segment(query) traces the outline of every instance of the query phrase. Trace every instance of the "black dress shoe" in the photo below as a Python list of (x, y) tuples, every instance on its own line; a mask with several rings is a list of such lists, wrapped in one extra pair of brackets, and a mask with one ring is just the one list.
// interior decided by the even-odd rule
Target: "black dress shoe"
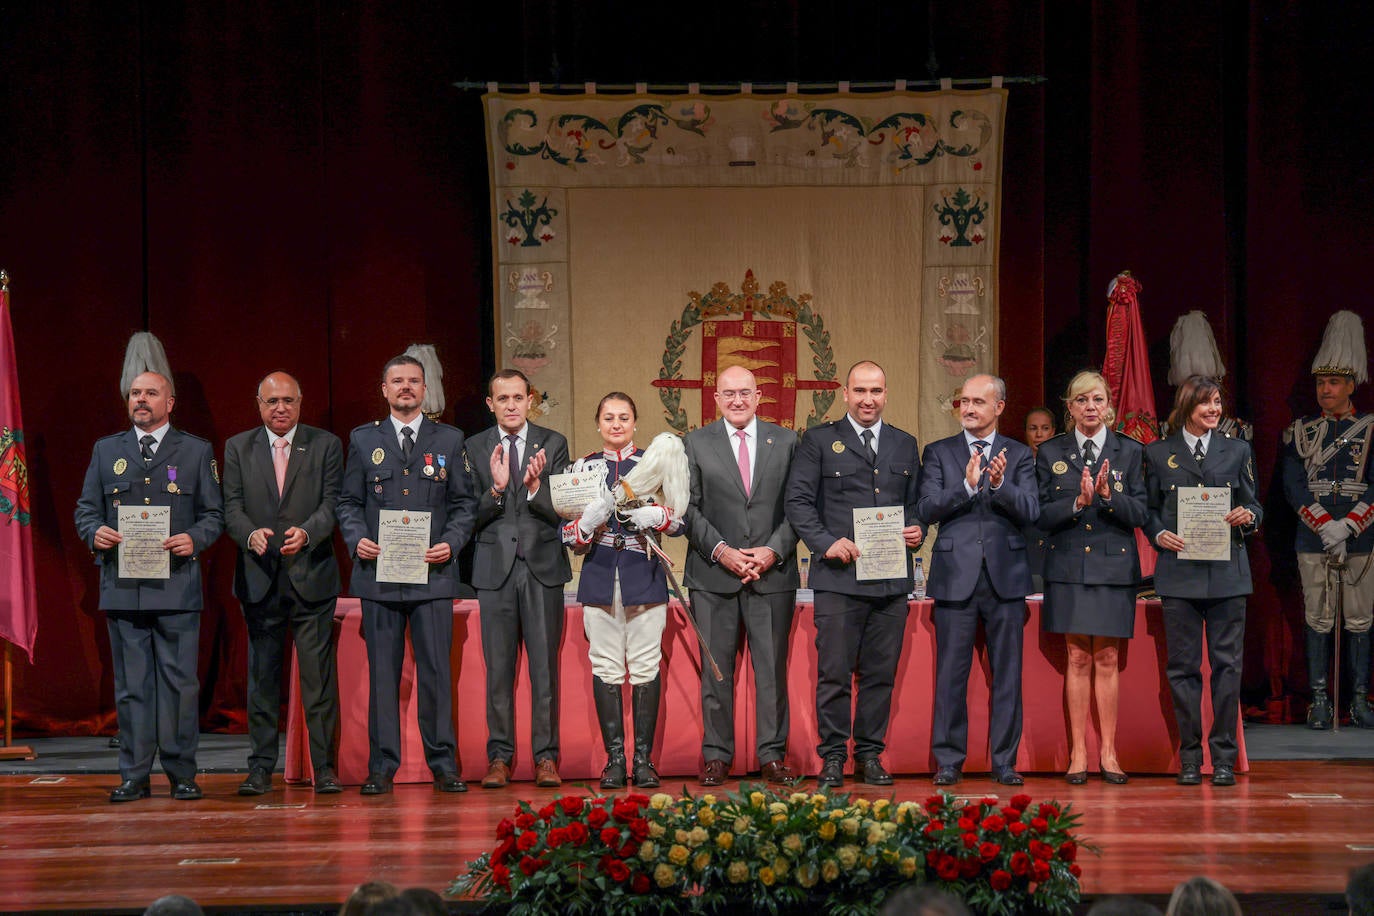
[(841, 756), (830, 756), (825, 759), (820, 773), (817, 778), (818, 787), (827, 787), (838, 788), (843, 786), (844, 780), (844, 771), (845, 758)]
[(883, 786), (892, 785), (894, 778), (886, 771), (878, 757), (871, 757), (859, 762), (861, 770), (861, 778), (864, 783), (871, 785)]
[(955, 766), (942, 766), (938, 768), (933, 777), (933, 784), (937, 786), (951, 786), (959, 783), (962, 779), (962, 774), (960, 768)]
[(176, 800), (198, 800), (204, 797), (201, 789), (194, 779), (187, 779), (175, 781), (172, 791), (172, 798)]
[(131, 801), (149, 797), (151, 793), (150, 784), (146, 779), (142, 781), (130, 779), (124, 781), (110, 792), (110, 802), (115, 803)]
[(1190, 786), (1201, 785), (1202, 779), (1200, 765), (1195, 763), (1183, 763), (1176, 779), (1178, 785)]
[(343, 788), (333, 769), (328, 767), (322, 767), (315, 775), (313, 787), (316, 794), (338, 794), (342, 792)]
[(1225, 764), (1215, 764), (1211, 780), (1213, 786), (1233, 786), (1237, 783), (1233, 767)]
[(433, 784), (435, 791), (450, 793), (460, 793), (468, 791), (464, 781), (455, 773), (439, 773), (434, 775)]
[(1075, 771), (1066, 773), (1065, 778), (1066, 783), (1073, 785), (1083, 785), (1087, 783), (1088, 779), (1087, 770)]
[(1007, 767), (993, 772), (993, 779), (1000, 784), (1007, 786), (1020, 786), (1024, 784), (1024, 777), (1011, 767)]
[(119, 749), (122, 745), (122, 740), (121, 735), (118, 731), (108, 739), (108, 747), (114, 749)]
[(1100, 768), (1100, 773), (1102, 780), (1107, 783), (1113, 785), (1123, 785), (1127, 784), (1129, 780), (1127, 776), (1124, 772), (1114, 771), (1104, 768)]
[(272, 788), (270, 771), (260, 768), (252, 768), (242, 784), (238, 787), (237, 794), (241, 796), (259, 796), (270, 792)]
[(393, 779), (390, 774), (370, 773), (360, 788), (360, 795), (380, 795), (390, 793), (393, 787)]

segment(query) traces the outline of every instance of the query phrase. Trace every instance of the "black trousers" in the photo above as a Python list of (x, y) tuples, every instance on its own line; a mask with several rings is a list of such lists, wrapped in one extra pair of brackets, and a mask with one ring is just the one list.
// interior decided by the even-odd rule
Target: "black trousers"
[(481, 641), (486, 670), (486, 713), (488, 733), (487, 751), (489, 760), (513, 761), (515, 745), (514, 688), (519, 651), (523, 642), (531, 688), (531, 748), (535, 761), (558, 758), (560, 747), (558, 700), (558, 655), (562, 641), (565, 613), (561, 586), (545, 586), (534, 577), (523, 558), (516, 558), (510, 574), (497, 590), (478, 589), (481, 620)]
[(967, 754), (968, 723), (967, 690), (978, 625), (983, 624), (993, 677), (989, 730), (990, 759), (994, 772), (1015, 766), (1023, 724), (1021, 685), (1023, 638), (1027, 612), (1024, 597), (1004, 599), (995, 592), (984, 564), (972, 595), (966, 602), (935, 602), (933, 615), (936, 637), (936, 688), (932, 727), (932, 752), (938, 766), (962, 767)]
[(451, 597), (419, 602), (396, 602), (362, 601), (364, 633), (370, 670), (369, 687), (369, 772), (392, 775), (401, 765), (401, 731), (399, 717), (400, 688), (407, 626), (410, 630), (415, 665), (418, 723), (428, 765), (434, 775), (456, 773), (456, 738), (452, 715), (451, 653), (453, 624), (453, 602)]
[(1190, 599), (1161, 596), (1168, 658), (1167, 671), (1179, 736), (1181, 764), (1201, 765), (1203, 759), (1201, 706), (1202, 696), (1201, 666), (1204, 634), (1211, 671), (1210, 681), (1213, 719), (1209, 740), (1212, 765), (1223, 764), (1235, 767), (1238, 756), (1236, 731), (1239, 713), (1246, 605), (1246, 596), (1206, 599)]
[(199, 689), (198, 670), (200, 611), (161, 614), (112, 611), (106, 613), (111, 644), (117, 721), (121, 737), (119, 768), (123, 780), (147, 781), (155, 754), (160, 754), (163, 769), (174, 782), (195, 778), (199, 731)]
[(789, 713), (787, 681), (788, 648), (795, 607), (795, 592), (790, 590), (779, 593), (757, 594), (748, 586), (731, 595), (695, 590), (690, 595), (698, 626), (724, 677), (720, 682), (703, 666), (701, 685), (703, 724), (703, 759), (731, 762), (734, 755), (734, 686), (742, 623), (752, 661), (756, 696), (756, 749), (761, 765), (784, 759), (789, 726)]
[[(852, 732), (855, 759), (864, 760), (882, 754), (890, 716), (892, 695), (908, 610), (907, 595), (901, 594), (871, 598), (816, 590), (814, 604), (818, 672), (816, 705), (819, 736), (818, 756), (847, 756), (847, 747)], [(852, 690), (857, 679), (857, 694)]]
[(249, 767), (274, 771), (278, 761), (279, 714), (282, 698), (282, 683), (288, 632), (295, 645), (299, 669), (300, 691), (309, 738), (311, 765), (317, 771), (324, 767), (335, 768), (340, 715), (335, 649), (332, 636), (336, 597), (313, 603), (303, 600), (283, 571), (271, 592), (262, 602), (244, 603), (243, 610), (249, 636), (247, 694), (247, 713), (250, 742)]

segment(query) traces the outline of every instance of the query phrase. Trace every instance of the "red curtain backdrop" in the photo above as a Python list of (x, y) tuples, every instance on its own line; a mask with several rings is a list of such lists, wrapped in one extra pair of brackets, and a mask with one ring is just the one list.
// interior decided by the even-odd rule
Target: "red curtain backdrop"
[[(89, 553), (72, 532), (71, 513), (94, 439), (126, 425), (117, 386), (122, 347), (132, 330), (151, 329), (164, 341), (179, 385), (174, 423), (217, 443), (257, 422), (252, 387), (269, 369), (288, 368), (304, 383), (304, 419), (342, 434), (382, 412), (377, 382), (382, 362), (415, 340), (439, 346), (451, 419), (470, 430), (486, 425), (481, 383), (492, 368), (486, 182), (480, 101), (450, 87), (458, 79), (602, 81), (923, 77), (933, 45), (941, 77), (1046, 74), (1047, 84), (1013, 88), (1008, 115), (1002, 247), (1002, 371), (1012, 391), (1003, 426), (1015, 433), (1028, 407), (1053, 400), (1076, 369), (1102, 362), (1108, 280), (1127, 268), (1149, 289), (1143, 318), (1160, 410), (1166, 407), (1167, 334), (1178, 314), (1199, 307), (1211, 315), (1237, 413), (1254, 423), (1262, 484), (1269, 485), (1280, 429), (1313, 399), (1306, 369), (1327, 314), (1340, 307), (1372, 312), (1360, 278), (1374, 251), (1374, 182), (1363, 160), (1371, 138), (1357, 35), (1339, 6), (1218, 4), (1068, 3), (706, 3), (696, 20), (702, 36), (666, 43), (646, 38), (683, 24), (649, 5), (629, 13), (560, 0), (501, 5), (245, 4), (175, 10), (139, 3), (29, 4), (7, 11), (1, 35), (0, 262), (13, 276), (14, 328), (28, 437), (40, 621), (34, 664), (16, 669), (18, 728), (29, 733), (81, 733), (112, 725), (108, 648)], [(1300, 615), (1292, 571), (1290, 518), (1271, 491), (1250, 622), (1246, 670), (1248, 697), (1302, 687), (1300, 659), (1284, 649)], [(203, 629), (204, 725), (241, 728), (246, 639), (230, 586), (234, 546), (222, 542), (205, 557), (211, 588)]]

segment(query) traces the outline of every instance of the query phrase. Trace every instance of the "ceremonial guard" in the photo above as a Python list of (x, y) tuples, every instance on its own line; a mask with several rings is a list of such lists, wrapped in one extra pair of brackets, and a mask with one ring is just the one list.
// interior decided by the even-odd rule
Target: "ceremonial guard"
[(1339, 609), (1345, 645), (1344, 661), (1354, 684), (1349, 716), (1353, 725), (1374, 728), (1374, 716), (1369, 707), (1371, 609), (1374, 604), (1374, 575), (1370, 575), (1374, 512), (1368, 493), (1371, 443), (1374, 439), (1374, 414), (1357, 412), (1351, 400), (1356, 386), (1368, 379), (1366, 350), (1360, 317), (1342, 310), (1331, 317), (1312, 367), (1320, 413), (1296, 421), (1285, 431), (1281, 473), (1285, 495), (1300, 517), (1295, 540), (1304, 597), (1307, 665), (1312, 696), (1306, 723), (1314, 729), (1330, 729), (1336, 712), (1328, 689), (1333, 633)]

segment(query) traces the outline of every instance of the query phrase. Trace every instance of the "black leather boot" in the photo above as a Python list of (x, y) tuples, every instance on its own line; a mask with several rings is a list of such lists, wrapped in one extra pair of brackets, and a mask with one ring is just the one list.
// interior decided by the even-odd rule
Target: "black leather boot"
[(654, 788), (660, 785), (659, 776), (650, 758), (654, 741), (661, 696), (661, 676), (656, 675), (649, 683), (632, 685), (632, 710), (634, 730), (633, 782), (638, 788)]
[(622, 688), (620, 684), (610, 685), (594, 675), (593, 680), (593, 695), (604, 746), (608, 761), (601, 775), (600, 787), (604, 789), (620, 789), (626, 786), (627, 772), (625, 754)]
[(1331, 728), (1334, 714), (1333, 706), (1327, 691), (1330, 660), (1331, 634), (1318, 633), (1309, 627), (1305, 627), (1305, 639), (1309, 682), (1312, 693), (1312, 701), (1308, 709), (1306, 722), (1309, 727), (1318, 730), (1327, 730)]
[(1352, 725), (1363, 728), (1374, 728), (1374, 713), (1370, 710), (1368, 699), (1370, 672), (1370, 632), (1352, 633), (1347, 631), (1344, 635), (1346, 642), (1347, 669), (1353, 684), (1350, 718)]

